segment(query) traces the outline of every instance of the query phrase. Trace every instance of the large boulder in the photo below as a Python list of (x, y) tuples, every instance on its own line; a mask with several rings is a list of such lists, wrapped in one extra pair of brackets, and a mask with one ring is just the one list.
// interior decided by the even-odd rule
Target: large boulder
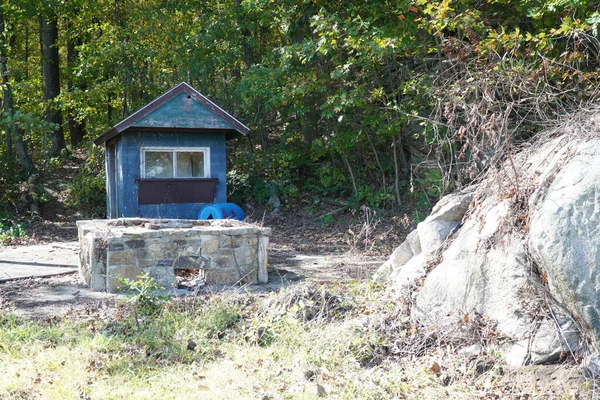
[(534, 206), (530, 222), (529, 245), (532, 255), (540, 270), (545, 274), (549, 288), (555, 297), (564, 304), (573, 315), (577, 316), (591, 340), (600, 348), (600, 140), (595, 139), (571, 145), (571, 156), (563, 164), (548, 188), (546, 194)]
[(499, 327), (503, 333), (512, 335), (526, 328), (527, 323), (519, 317), (519, 306), (521, 301), (517, 292), (520, 287), (528, 285), (529, 269), (526, 263), (526, 254), (521, 238), (509, 236), (495, 237), (499, 225), (507, 213), (508, 205), (504, 202), (494, 206), (487, 205), (484, 209), (486, 216), (481, 227), (477, 219), (468, 219), (442, 256), (443, 260), (430, 272), (416, 296), (416, 301), (412, 315), (427, 325), (452, 324), (456, 321), (462, 319), (465, 314), (476, 314), (485, 315), (501, 322)]
[(585, 351), (581, 327), (596, 348), (600, 348), (600, 196), (600, 138), (582, 136), (575, 130), (566, 130), (549, 136), (514, 156), (503, 167), (492, 173), (473, 191), (454, 194), (442, 199), (427, 219), (421, 223), (376, 275), (378, 279), (390, 279), (392, 291), (401, 296), (409, 296), (412, 318), (425, 326), (450, 335), (459, 335), (475, 320), (483, 321), (502, 339), (496, 343), (508, 364), (515, 365), (552, 362), (562, 355)]
[[(569, 348), (578, 346), (579, 338), (569, 319), (562, 319), (558, 322), (563, 329), (557, 329), (551, 315), (540, 315), (538, 311), (545, 306), (539, 287), (529, 265), (525, 238), (519, 233), (501, 231), (509, 215), (510, 205), (507, 200), (494, 205), (491, 201), (483, 205), (479, 216), (467, 220), (442, 255), (442, 260), (427, 276), (421, 288), (416, 295), (411, 316), (426, 326), (458, 333), (465, 328), (465, 321), (475, 321), (484, 316), (491, 329), (501, 337), (509, 338), (500, 350), (508, 363), (512, 365), (523, 365), (529, 363), (542, 363), (557, 360), (561, 353), (569, 353)], [(551, 304), (558, 314), (565, 315), (558, 305)]]

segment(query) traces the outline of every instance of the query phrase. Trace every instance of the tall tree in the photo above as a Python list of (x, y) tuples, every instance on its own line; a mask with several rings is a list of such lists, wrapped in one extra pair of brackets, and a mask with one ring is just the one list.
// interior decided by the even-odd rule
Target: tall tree
[(46, 109), (44, 115), (45, 122), (50, 124), (52, 143), (50, 155), (55, 156), (59, 154), (61, 150), (65, 148), (65, 143), (64, 134), (62, 126), (62, 113), (59, 106), (56, 104), (56, 100), (60, 94), (60, 79), (57, 17), (52, 10), (45, 10), (39, 15), (40, 33), (40, 38), (42, 61), (42, 82)]
[(3, 120), (6, 121), (5, 128), (7, 136), (6, 140), (7, 152), (12, 159), (12, 148), (13, 140), (17, 153), (18, 157), (24, 172), (28, 175), (35, 171), (35, 167), (25, 145), (22, 132), (15, 119), (15, 112), (12, 87), (9, 81), (8, 56), (8, 50), (10, 46), (10, 42), (14, 35), (8, 34), (5, 19), (4, 8), (0, 6), (0, 74), (2, 77), (2, 92)]
[[(85, 132), (85, 122), (76, 116), (76, 110), (69, 106), (67, 112), (68, 112), (67, 117), (68, 122), (71, 147), (77, 147), (82, 143)], [(73, 92), (76, 88), (74, 82), (73, 71), (76, 64), (77, 54), (77, 47), (80, 43), (80, 39), (71, 37), (68, 41), (67, 46), (67, 61), (69, 72), (67, 83), (67, 89), (69, 93)]]
[[(7, 97), (9, 87), (8, 86), (8, 70), (7, 66), (8, 62), (7, 49), (8, 45), (5, 34), (5, 27), (4, 12), (1, 8), (0, 10), (0, 73), (2, 77), (3, 91), (2, 99), (5, 104)], [(12, 129), (6, 125), (5, 130), (6, 135), (5, 139), (6, 153), (6, 159), (8, 167), (12, 168), (13, 158)]]
[[(527, 138), (536, 133), (538, 126), (594, 98), (600, 79), (597, 72), (600, 56), (598, 1), (450, 0), (446, 1), (416, 0), (329, 1), (317, 0), (187, 0), (68, 0), (3, 0), (5, 15), (19, 23), (9, 29), (16, 39), (15, 47), (9, 49), (10, 73), (4, 89), (5, 116), (11, 108), (34, 161), (47, 154), (48, 126), (59, 128), (53, 134), (53, 154), (63, 147), (60, 112), (68, 123), (73, 146), (82, 139), (73, 123), (82, 121), (91, 138), (183, 79), (251, 126), (262, 152), (250, 141), (236, 141), (230, 162), (252, 182), (273, 181), (283, 192), (301, 193), (305, 190), (342, 197), (354, 195), (358, 203), (381, 206), (400, 203), (409, 188), (422, 196), (419, 200), (434, 200), (444, 191), (467, 183), (502, 150), (507, 125), (511, 136)], [(38, 16), (41, 36), (49, 38), (41, 53), (31, 51), (29, 36), (37, 34)], [(3, 153), (17, 153), (19, 133), (2, 139)], [(64, 49), (66, 66), (58, 79), (58, 46)], [(41, 62), (45, 67), (41, 74), (30, 66)], [(55, 15), (61, 22), (59, 44)]]

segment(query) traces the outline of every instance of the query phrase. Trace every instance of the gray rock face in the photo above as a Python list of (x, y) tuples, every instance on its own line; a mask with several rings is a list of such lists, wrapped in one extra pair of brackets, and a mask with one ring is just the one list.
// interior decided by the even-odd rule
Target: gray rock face
[[(575, 325), (561, 307), (550, 300), (546, 303), (540, 293), (541, 285), (532, 274), (527, 248), (527, 239), (525, 235), (505, 228), (511, 216), (511, 205), (509, 200), (489, 199), (478, 205), (477, 211), (468, 217), (441, 253), (441, 261), (427, 274), (427, 265), (432, 262), (449, 233), (462, 221), (473, 197), (469, 194), (441, 200), (442, 204), (434, 209), (434, 213), (412, 233), (380, 270), (379, 278), (384, 277), (391, 280), (391, 287), (396, 294), (412, 296), (414, 302), (410, 316), (424, 325), (452, 334), (460, 335), (469, 326), (464, 321), (474, 321), (483, 316), (501, 336), (510, 338), (499, 350), (508, 364), (517, 366), (532, 363), (544, 363), (558, 359), (561, 354), (580, 348), (581, 339)], [(551, 305), (556, 321), (548, 315), (541, 318), (536, 311)], [(417, 254), (412, 250), (422, 246), (422, 251)], [(420, 288), (414, 282), (424, 279)]]
[(572, 159), (563, 166), (548, 189), (546, 196), (540, 201), (532, 214), (530, 225), (529, 245), (533, 257), (541, 270), (547, 273), (549, 289), (568, 309), (571, 313), (579, 317), (583, 323), (585, 329), (596, 345), (600, 348), (600, 140), (593, 140), (579, 144)]
[[(403, 266), (413, 258), (420, 253), (420, 247), (417, 229), (410, 233), (405, 241), (394, 251), (390, 257), (378, 270), (373, 276), (373, 280), (378, 281), (384, 281), (389, 279), (393, 273), (398, 273), (401, 266)], [(412, 246), (409, 240), (409, 236), (411, 238)], [(413, 250), (418, 251), (416, 254)]]
[(415, 281), (420, 278), (424, 277), (426, 273), (427, 259), (425, 253), (421, 253), (412, 258), (400, 268), (396, 268), (390, 275), (390, 279), (393, 283), (393, 287), (398, 294), (406, 294), (414, 288)]
[(445, 197), (438, 202), (432, 211), (431, 215), (426, 218), (423, 222), (419, 223), (417, 228), (419, 241), (420, 252), (427, 254), (432, 254), (440, 247), (448, 236), (460, 223), (468, 209), (473, 197), (473, 193), (466, 193), (452, 194)]
[[(468, 209), (473, 197), (473, 192), (451, 194), (440, 200), (426, 220), (418, 224), (418, 228), (409, 233), (406, 239), (392, 254), (389, 260), (384, 263), (373, 276), (374, 281), (384, 281), (390, 279), (402, 281), (401, 286), (405, 286), (407, 279), (412, 280), (424, 274), (424, 267), (427, 262), (427, 258), (438, 250), (450, 233), (459, 225)], [(402, 267), (409, 262), (406, 268)], [(412, 260), (418, 257), (417, 261)]]
[(411, 251), (414, 255), (419, 255), (422, 251), (422, 249), (420, 241), (419, 234), (417, 228), (407, 235), (406, 241), (408, 244)]
[(494, 244), (494, 235), (508, 209), (507, 204), (502, 203), (497, 205), (484, 207), (486, 216), (482, 229), (477, 220), (472, 219), (466, 222), (452, 243), (443, 254), (443, 261), (430, 272), (416, 298), (413, 316), (427, 325), (451, 324), (462, 319), (464, 314), (485, 315), (499, 322), (499, 328), (502, 333), (512, 336), (527, 329), (527, 321), (520, 319), (520, 300), (518, 292), (519, 288), (527, 284), (529, 269), (525, 262), (526, 256), (523, 244), (519, 237), (504, 238), (502, 247)]
[(584, 369), (590, 377), (595, 378), (600, 377), (600, 354), (594, 354), (589, 356), (584, 360), (583, 365)]
[(279, 210), (279, 209), (281, 206), (281, 202), (277, 194), (274, 194), (270, 196), (266, 204), (274, 210)]
[(416, 294), (416, 301), (411, 313), (413, 317), (425, 325), (451, 332), (460, 330), (465, 320), (472, 321), (484, 315), (501, 335), (511, 338), (511, 342), (500, 349), (507, 363), (517, 366), (529, 363), (543, 363), (557, 359), (561, 353), (569, 351), (569, 346), (574, 347), (579, 343), (575, 330), (569, 331), (568, 342), (562, 339), (565, 334), (556, 329), (554, 321), (548, 319), (538, 320), (533, 311), (536, 305), (542, 306), (541, 299), (531, 276), (524, 238), (518, 234), (500, 234), (499, 229), (508, 216), (509, 204), (505, 201), (497, 204), (490, 202), (482, 205), (482, 219), (472, 218), (467, 220), (442, 256), (443, 260), (427, 276), (422, 287)]
[(393, 253), (390, 259), (393, 265), (403, 265), (411, 259), (414, 255), (412, 251), (408, 242), (404, 241)]
[(557, 321), (547, 319), (540, 322), (532, 342), (530, 357), (533, 364), (540, 364), (559, 360), (562, 353), (567, 354), (571, 351), (576, 352), (582, 348), (581, 339), (578, 328), (570, 317), (561, 313), (561, 311), (558, 307), (554, 307), (557, 312)]
[[(394, 292), (411, 297), (411, 316), (422, 324), (449, 333), (463, 329), (465, 322), (482, 316), (502, 335), (509, 338), (499, 349), (508, 363), (512, 365), (549, 362), (558, 359), (562, 353), (577, 352), (584, 354), (583, 333), (596, 352), (600, 349), (600, 136), (600, 117), (584, 130), (578, 131), (572, 126), (552, 138), (513, 156), (510, 177), (501, 171), (482, 184), (481, 195), (472, 207), (472, 213), (464, 217), (473, 196), (456, 194), (442, 199), (429, 217), (418, 226), (381, 270), (380, 279), (391, 279)], [(587, 361), (588, 369), (594, 377), (600, 375), (600, 356), (595, 355)], [(526, 202), (514, 197), (514, 193), (529, 194)], [(493, 192), (497, 186), (501, 191), (496, 197)]]

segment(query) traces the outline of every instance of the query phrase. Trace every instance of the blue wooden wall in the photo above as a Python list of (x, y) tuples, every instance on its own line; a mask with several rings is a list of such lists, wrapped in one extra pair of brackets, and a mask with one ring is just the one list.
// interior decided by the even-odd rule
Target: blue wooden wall
[[(210, 161), (211, 177), (218, 179), (216, 189), (215, 202), (220, 203), (226, 202), (226, 154), (225, 135), (220, 133), (171, 133), (149, 132), (123, 132), (117, 139), (117, 165), (116, 172), (118, 212), (118, 217), (172, 218), (189, 219), (197, 219), (199, 211), (204, 204), (172, 204), (138, 205), (138, 185), (136, 179), (141, 178), (140, 161), (140, 148), (145, 147), (210, 147)], [(113, 209), (109, 203), (108, 210)]]

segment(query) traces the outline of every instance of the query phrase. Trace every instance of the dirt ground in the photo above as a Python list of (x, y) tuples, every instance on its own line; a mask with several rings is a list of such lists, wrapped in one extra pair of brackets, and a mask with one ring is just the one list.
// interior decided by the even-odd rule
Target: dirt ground
[[(226, 290), (272, 291), (306, 280), (327, 281), (368, 280), (372, 274), (385, 260), (394, 247), (400, 242), (405, 234), (404, 224), (382, 221), (367, 225), (355, 220), (350, 211), (334, 224), (324, 225), (319, 223), (314, 216), (292, 212), (269, 213), (255, 208), (255, 214), (261, 212), (260, 223), (273, 229), (269, 252), (269, 280), (267, 284), (240, 288), (210, 287), (194, 288), (199, 292)], [(101, 303), (114, 301), (119, 295), (91, 292), (75, 272), (67, 275), (10, 280), (0, 284), (0, 309), (24, 316), (35, 318), (59, 318), (74, 311), (92, 307), (101, 307)], [(73, 264), (72, 260), (77, 258), (77, 249), (74, 243), (77, 239), (73, 221), (67, 222), (63, 221), (39, 221), (29, 226), (32, 231), (29, 238), (0, 248), (0, 270), (3, 259), (10, 259), (5, 263), (13, 263), (15, 253), (22, 252), (21, 262), (26, 266), (37, 264), (42, 260), (44, 269), (51, 264)], [(363, 241), (354, 238), (350, 232), (359, 232), (363, 230)], [(175, 295), (189, 295), (189, 290), (179, 289)], [(52, 254), (57, 249), (74, 254)], [(365, 225), (370, 231), (365, 236)], [(54, 256), (61, 258), (52, 262)], [(65, 273), (54, 267), (60, 273)]]
[[(310, 207), (305, 204), (283, 204), (280, 210), (275, 211), (260, 205), (243, 204), (248, 220), (272, 228), (273, 232), (269, 250), (270, 282), (253, 290), (272, 290), (307, 279), (321, 281), (358, 279), (367, 279), (401, 242), (414, 225), (406, 217), (400, 218), (391, 213), (380, 215), (375, 211), (367, 208), (356, 210), (348, 207), (340, 212), (339, 202), (328, 200)], [(46, 199), (41, 205), (41, 216), (31, 216), (27, 211), (15, 205), (14, 214), (20, 216), (13, 222), (24, 224), (28, 235), (0, 248), (0, 269), (3, 251), (16, 248), (24, 251), (31, 246), (63, 247), (77, 241), (76, 220), (105, 217), (97, 210), (88, 210), (85, 216), (81, 210), (67, 207), (67, 187), (85, 160), (86, 152), (76, 152), (62, 165), (46, 172), (42, 179)], [(77, 273), (69, 276), (16, 280), (0, 284), (0, 308), (24, 315), (38, 317), (61, 316), (73, 307), (86, 307), (89, 299), (92, 303), (98, 300), (96, 294), (91, 294), (79, 280)], [(73, 264), (62, 260), (53, 264)], [(49, 265), (54, 263), (47, 258), (44, 262)], [(329, 219), (322, 217), (331, 212)]]

